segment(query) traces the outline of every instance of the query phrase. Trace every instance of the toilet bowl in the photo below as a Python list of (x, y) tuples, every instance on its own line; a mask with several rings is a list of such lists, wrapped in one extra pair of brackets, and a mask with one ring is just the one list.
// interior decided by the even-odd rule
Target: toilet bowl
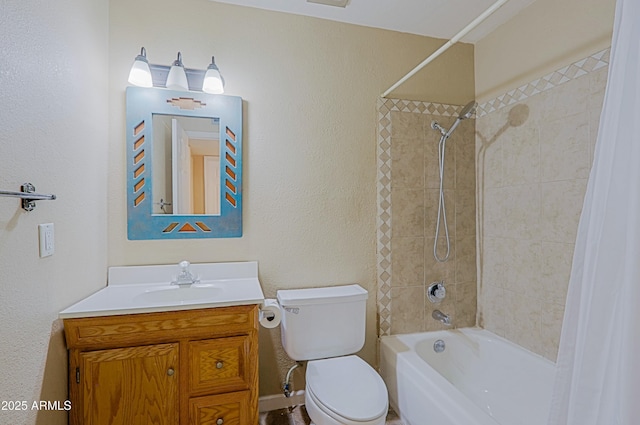
[(311, 361), (307, 364), (305, 400), (307, 412), (315, 425), (384, 425), (388, 408), (388, 396), (386, 386), (378, 373), (359, 357), (353, 355), (342, 357)]
[(283, 349), (295, 361), (307, 361), (305, 400), (307, 412), (315, 425), (384, 425), (388, 408), (388, 394), (385, 384), (376, 371), (363, 360), (353, 354), (362, 349), (365, 339), (367, 290), (356, 284), (341, 286), (276, 291), (278, 300), (282, 309), (281, 334)]

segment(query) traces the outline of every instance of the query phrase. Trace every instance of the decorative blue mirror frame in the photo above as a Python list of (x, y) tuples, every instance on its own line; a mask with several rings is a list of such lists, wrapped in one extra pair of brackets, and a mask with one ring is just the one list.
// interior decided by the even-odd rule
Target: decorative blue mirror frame
[[(128, 240), (211, 238), (242, 237), (242, 98), (233, 96), (215, 95), (197, 92), (183, 92), (154, 88), (128, 87), (126, 91), (127, 191)], [(190, 215), (152, 214), (153, 138), (152, 117), (155, 114), (218, 119), (220, 134), (219, 141), (220, 163), (220, 215)]]

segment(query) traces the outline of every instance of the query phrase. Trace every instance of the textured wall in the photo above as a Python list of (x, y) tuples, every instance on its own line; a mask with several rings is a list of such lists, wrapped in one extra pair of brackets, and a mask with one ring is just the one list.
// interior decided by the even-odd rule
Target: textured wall
[(476, 97), (481, 103), (548, 73), (610, 46), (615, 5), (615, 0), (537, 0), (515, 17), (492, 32), (475, 45)]
[[(39, 201), (34, 212), (24, 212), (16, 199), (0, 198), (0, 351), (0, 401), (28, 401), (29, 411), (0, 411), (0, 424), (18, 424), (67, 425), (67, 412), (30, 410), (32, 400), (62, 401), (67, 399), (67, 356), (60, 323), (56, 320), (58, 312), (104, 285), (106, 279), (107, 185), (107, 86), (108, 0), (68, 0), (55, 2), (35, 0), (3, 0), (0, 9), (0, 50), (4, 59), (0, 69), (0, 91), (2, 98), (0, 109), (0, 190), (18, 190), (22, 183), (30, 180), (40, 192), (57, 194), (56, 201)], [(40, 259), (38, 255), (38, 223), (54, 222), (56, 251), (52, 257)]]
[[(568, 67), (548, 78), (537, 80), (520, 94), (522, 100), (517, 103), (504, 104), (496, 111), (480, 116), (477, 120), (477, 159), (479, 200), (481, 290), (479, 324), (484, 327), (554, 361), (557, 353), (577, 228), (594, 150), (607, 75), (606, 54), (600, 54)], [(526, 97), (541, 80), (546, 85), (560, 84), (541, 93)]]
[[(185, 258), (193, 262), (259, 260), (261, 281), (266, 295), (273, 297), (277, 289), (353, 283), (357, 282), (369, 290), (367, 342), (362, 354), (366, 360), (376, 363), (376, 258), (375, 235), (376, 205), (375, 112), (377, 96), (440, 44), (440, 40), (200, 0), (174, 1), (166, 0), (110, 1), (110, 139), (109, 184), (109, 261), (111, 265), (175, 263)], [(204, 69), (213, 54), (226, 80), (226, 93), (244, 98), (245, 139), (244, 236), (239, 239), (174, 241), (126, 241), (124, 123), (124, 93), (130, 65), (141, 46), (146, 46), (150, 62), (169, 64), (180, 49), (186, 66)], [(423, 94), (451, 103), (464, 103), (473, 93), (472, 45), (458, 45), (423, 77), (416, 77)], [(261, 331), (261, 395), (280, 393), (286, 368), (293, 363), (281, 352), (279, 331)], [(461, 83), (451, 86), (445, 81), (451, 72), (458, 73)]]

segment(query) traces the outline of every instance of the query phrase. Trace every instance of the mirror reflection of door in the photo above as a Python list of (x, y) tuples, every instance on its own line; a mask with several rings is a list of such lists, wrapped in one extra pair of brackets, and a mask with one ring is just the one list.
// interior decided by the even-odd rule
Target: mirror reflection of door
[(191, 195), (190, 214), (216, 215), (220, 214), (220, 177), (219, 175), (220, 163), (218, 135), (207, 132), (193, 131), (187, 131), (190, 156), (190, 168), (191, 172), (190, 181), (190, 191)]
[(220, 215), (220, 182), (219, 121), (211, 118), (199, 118), (176, 116), (153, 115), (154, 133), (154, 164), (161, 161), (166, 166), (154, 165), (153, 214)]
[(214, 156), (208, 155), (203, 157), (204, 161), (204, 214), (219, 214), (220, 210), (220, 188), (218, 183), (220, 180), (220, 160), (219, 156)]
[(173, 210), (174, 214), (193, 214), (192, 204), (192, 200), (191, 167), (191, 155), (189, 143), (189, 137), (176, 118), (172, 118), (172, 162)]

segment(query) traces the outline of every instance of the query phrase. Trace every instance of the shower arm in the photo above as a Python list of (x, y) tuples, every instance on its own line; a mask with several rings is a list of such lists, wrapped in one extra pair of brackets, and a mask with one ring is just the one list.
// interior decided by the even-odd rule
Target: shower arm
[(509, 0), (498, 0), (459, 32), (431, 55), (383, 93), (380, 97), (385, 98), (392, 92), (424, 67), (434, 60), (482, 22), (508, 1)]

